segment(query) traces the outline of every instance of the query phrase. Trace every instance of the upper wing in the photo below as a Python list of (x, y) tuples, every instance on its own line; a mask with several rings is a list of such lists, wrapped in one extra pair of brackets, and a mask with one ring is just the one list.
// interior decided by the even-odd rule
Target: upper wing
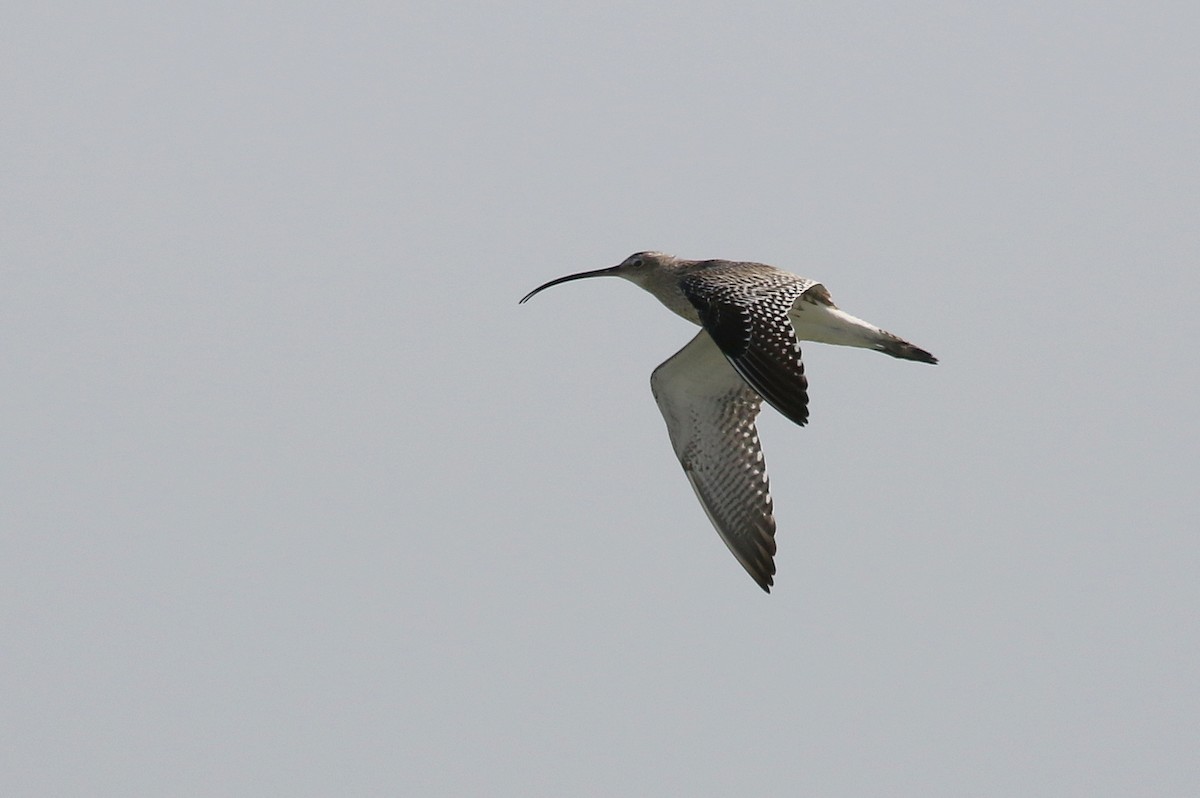
[(733, 371), (708, 332), (701, 331), (690, 343), (656, 369), (651, 376), (652, 391), (665, 420), (674, 450), (707, 514), (731, 552), (766, 592), (774, 582), (775, 524), (765, 465), (754, 422), (762, 399)]
[(807, 382), (799, 344), (788, 315), (795, 300), (815, 283), (775, 270), (765, 274), (736, 269), (737, 264), (729, 264), (729, 268), (716, 268), (691, 274), (680, 283), (684, 294), (697, 309), (701, 323), (739, 374), (769, 403), (789, 419), (803, 426), (808, 418)]

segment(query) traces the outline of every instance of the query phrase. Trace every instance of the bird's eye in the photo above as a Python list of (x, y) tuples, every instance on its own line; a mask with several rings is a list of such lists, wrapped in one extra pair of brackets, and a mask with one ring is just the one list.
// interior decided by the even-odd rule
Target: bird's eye
[(635, 258), (630, 262), (629, 266), (633, 268), (639, 268), (643, 266), (644, 262), (642, 258)]

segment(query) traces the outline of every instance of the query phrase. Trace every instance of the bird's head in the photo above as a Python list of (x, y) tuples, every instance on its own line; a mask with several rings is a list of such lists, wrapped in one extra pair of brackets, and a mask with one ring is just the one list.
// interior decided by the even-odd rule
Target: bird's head
[(552, 286), (575, 280), (600, 276), (616, 276), (628, 279), (637, 284), (643, 284), (649, 276), (669, 269), (677, 260), (672, 256), (658, 251), (646, 251), (633, 254), (615, 266), (578, 273), (554, 279), (536, 288), (519, 301), (524, 303), (541, 291)]

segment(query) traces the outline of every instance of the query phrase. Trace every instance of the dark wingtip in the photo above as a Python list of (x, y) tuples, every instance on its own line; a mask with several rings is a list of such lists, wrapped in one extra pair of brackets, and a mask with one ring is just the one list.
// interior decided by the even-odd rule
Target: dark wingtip
[(797, 425), (802, 427), (806, 426), (809, 418), (809, 413), (807, 405), (808, 398), (807, 393), (803, 391), (798, 398), (784, 394), (781, 398), (787, 399), (787, 403), (774, 401), (778, 394), (771, 397), (763, 396), (766, 402), (783, 416)]
[(761, 563), (753, 570), (749, 567), (746, 568), (747, 572), (763, 591), (769, 594), (774, 583), (775, 565), (773, 558), (769, 558), (765, 563)]
[(773, 555), (775, 551), (774, 542), (772, 537), (767, 548), (760, 545), (763, 556), (752, 561), (746, 559), (731, 547), (745, 571), (758, 586), (765, 592), (769, 594), (774, 583), (774, 576), (776, 569)]

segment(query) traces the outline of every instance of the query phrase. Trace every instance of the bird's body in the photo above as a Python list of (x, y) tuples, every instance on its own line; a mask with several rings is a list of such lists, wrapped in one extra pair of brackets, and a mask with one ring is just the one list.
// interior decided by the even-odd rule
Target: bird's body
[(651, 379), (652, 392), (666, 421), (673, 448), (710, 519), (733, 554), (765, 591), (773, 584), (775, 525), (765, 466), (754, 423), (763, 399), (800, 426), (808, 421), (807, 383), (798, 340), (874, 349), (899, 358), (936, 364), (934, 356), (883, 330), (838, 309), (822, 284), (765, 264), (719, 260), (688, 261), (655, 251), (633, 254), (618, 266), (559, 278), (531, 291), (521, 302), (552, 285), (581, 278), (608, 275), (624, 277), (650, 292), (674, 313), (703, 328), (691, 342), (655, 370)]

